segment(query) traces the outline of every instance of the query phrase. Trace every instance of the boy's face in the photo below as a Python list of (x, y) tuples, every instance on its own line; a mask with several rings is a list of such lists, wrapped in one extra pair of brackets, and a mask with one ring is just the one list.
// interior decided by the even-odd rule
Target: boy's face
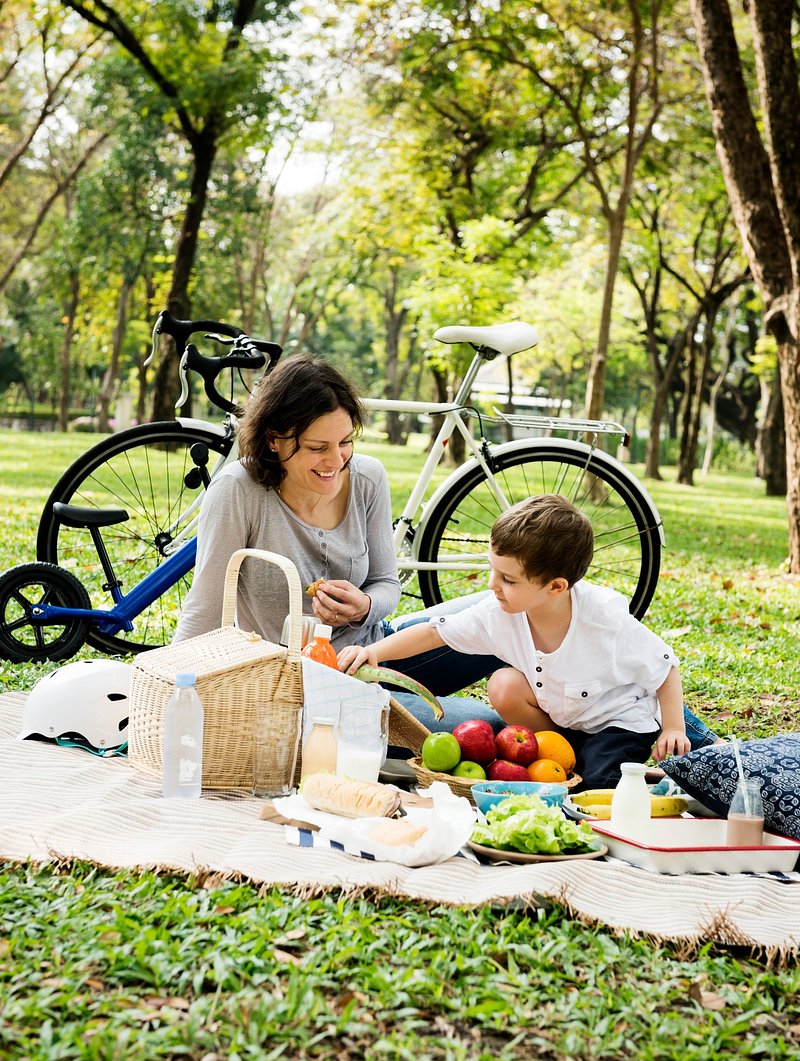
[(546, 604), (551, 597), (551, 583), (532, 580), (526, 575), (520, 562), (514, 557), (495, 553), (490, 544), (489, 551), (489, 559), (491, 570), (489, 581), (489, 587), (494, 594), (503, 611), (511, 613), (530, 612)]

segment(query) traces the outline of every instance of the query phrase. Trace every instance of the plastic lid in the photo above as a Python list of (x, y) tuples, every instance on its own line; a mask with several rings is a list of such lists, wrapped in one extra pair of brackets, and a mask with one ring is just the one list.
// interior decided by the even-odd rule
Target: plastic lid
[(181, 672), (176, 675), (175, 685), (179, 688), (193, 687), (196, 682), (196, 677), (194, 673), (188, 672)]
[(314, 630), (314, 637), (318, 637), (330, 639), (332, 632), (332, 627), (329, 625), (321, 624), (317, 624)]

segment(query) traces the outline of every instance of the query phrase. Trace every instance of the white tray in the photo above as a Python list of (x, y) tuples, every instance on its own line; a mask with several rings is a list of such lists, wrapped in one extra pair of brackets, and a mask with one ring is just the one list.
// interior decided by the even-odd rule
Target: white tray
[(602, 837), (611, 855), (646, 869), (661, 873), (762, 872), (777, 871), (792, 872), (800, 856), (800, 842), (764, 831), (762, 846), (728, 847), (725, 842), (727, 822), (722, 819), (682, 818), (668, 819), (651, 819), (647, 841), (637, 841), (614, 830), (608, 821), (590, 820), (591, 827)]

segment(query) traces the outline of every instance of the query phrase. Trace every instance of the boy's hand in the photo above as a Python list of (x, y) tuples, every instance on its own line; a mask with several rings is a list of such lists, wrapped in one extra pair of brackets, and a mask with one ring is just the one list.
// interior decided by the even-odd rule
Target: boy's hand
[(657, 763), (671, 755), (682, 755), (691, 750), (691, 743), (683, 730), (673, 729), (664, 729), (653, 747), (653, 757)]
[(376, 650), (372, 647), (366, 648), (358, 646), (347, 646), (338, 653), (337, 659), (340, 671), (344, 673), (355, 673), (362, 665), (379, 666)]

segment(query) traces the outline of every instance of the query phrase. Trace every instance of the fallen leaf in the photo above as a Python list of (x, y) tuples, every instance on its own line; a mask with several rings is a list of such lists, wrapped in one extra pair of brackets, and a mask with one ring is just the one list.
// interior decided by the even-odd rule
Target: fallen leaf
[(725, 579), (722, 583), (722, 588), (725, 590), (730, 590), (733, 586), (733, 580), (729, 579)]
[(700, 983), (696, 982), (689, 987), (689, 995), (705, 1009), (716, 1010), (721, 1010), (726, 1006), (726, 1002), (717, 992), (705, 990)]
[(302, 964), (303, 959), (286, 951), (276, 947), (273, 952), (275, 958), (280, 961), (297, 966), (303, 965)]
[(227, 915), (235, 912), (236, 907), (232, 906), (218, 906), (213, 910), (213, 914), (218, 915)]
[(178, 996), (147, 996), (143, 1001), (148, 1005), (157, 1009), (163, 1009), (168, 1008), (180, 1010), (188, 1010), (190, 1007), (190, 1002), (185, 998)]
[(307, 929), (304, 927), (297, 927), (299, 928), (292, 929), (288, 931), (281, 937), (281, 941), (290, 941), (305, 938), (307, 934)]
[(662, 635), (663, 639), (668, 640), (676, 638), (692, 632), (693, 628), (690, 626), (683, 626), (683, 627), (671, 629)]

